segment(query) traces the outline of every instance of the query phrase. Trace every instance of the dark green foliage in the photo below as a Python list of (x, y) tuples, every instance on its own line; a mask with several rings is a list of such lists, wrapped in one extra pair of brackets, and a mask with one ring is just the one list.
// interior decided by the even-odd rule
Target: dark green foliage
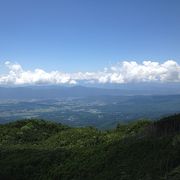
[(37, 144), (42, 141), (53, 135), (57, 133), (65, 130), (69, 128), (68, 127), (60, 124), (57, 124), (50, 122), (42, 120), (30, 119), (32, 120), (26, 120), (18, 121), (14, 123), (9, 123), (5, 125), (0, 125), (0, 144), (3, 145), (9, 145), (7, 146), (14, 144), (23, 144), (32, 143)]
[(128, 124), (118, 124), (116, 129), (118, 130), (116, 131), (122, 132), (123, 135), (136, 135), (140, 133), (144, 133), (144, 130), (152, 124), (153, 123), (147, 120), (140, 120), (138, 121), (132, 122)]
[(72, 179), (77, 180), (82, 179), (93, 180), (143, 180), (178, 180), (180, 176), (180, 132), (178, 128), (180, 124), (180, 115), (170, 116), (154, 123), (146, 120), (142, 120), (127, 124), (119, 124), (116, 129), (107, 131), (101, 131), (93, 127), (79, 128), (71, 128), (63, 125), (41, 120), (29, 120), (19, 121), (3, 125), (0, 125), (0, 179), (4, 180), (9, 179), (23, 179), (62, 180)]
[(176, 115), (170, 116), (162, 119), (158, 121), (153, 123), (152, 126), (153, 130), (155, 134), (155, 135), (159, 135), (159, 136), (163, 135), (174, 134), (178, 132), (180, 132), (180, 125), (179, 120), (180, 122), (179, 116), (177, 113)]

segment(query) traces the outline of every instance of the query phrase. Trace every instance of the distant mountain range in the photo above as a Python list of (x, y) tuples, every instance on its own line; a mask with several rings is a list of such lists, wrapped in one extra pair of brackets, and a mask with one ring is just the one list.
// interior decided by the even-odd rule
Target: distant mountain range
[(85, 97), (89, 96), (110, 95), (120, 96), (124, 95), (128, 96), (135, 95), (163, 95), (180, 94), (180, 85), (179, 83), (159, 84), (146, 83), (144, 83), (139, 84), (133, 84), (115, 85), (107, 86), (109, 85), (104, 85), (93, 87), (81, 86), (35, 86), (13, 87), (0, 87), (0, 99), (51, 99), (55, 98), (72, 97)]

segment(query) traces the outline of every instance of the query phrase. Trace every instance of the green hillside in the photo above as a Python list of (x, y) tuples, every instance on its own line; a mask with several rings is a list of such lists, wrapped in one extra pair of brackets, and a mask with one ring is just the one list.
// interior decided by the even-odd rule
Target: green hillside
[(30, 179), (55, 180), (78, 180), (82, 179), (93, 180), (141, 180), (180, 180), (180, 115), (175, 115), (153, 122), (142, 120), (127, 124), (118, 124), (114, 130), (102, 131), (92, 127), (80, 128), (72, 128), (64, 125), (42, 120), (26, 120), (18, 121), (2, 125), (0, 125), (0, 179), (5, 180), (22, 180)]

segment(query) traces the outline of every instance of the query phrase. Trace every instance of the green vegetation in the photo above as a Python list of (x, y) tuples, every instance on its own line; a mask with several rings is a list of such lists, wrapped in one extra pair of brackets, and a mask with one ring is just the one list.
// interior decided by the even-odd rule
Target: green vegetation
[(114, 130), (102, 131), (92, 127), (78, 128), (73, 128), (59, 124), (42, 120), (26, 120), (18, 121), (2, 125), (0, 125), (0, 179), (4, 180), (9, 179), (17, 180), (35, 179), (50, 180), (59, 179), (66, 180), (70, 179), (77, 180), (83, 179), (92, 180), (92, 179), (99, 180), (153, 180), (180, 180), (180, 115), (175, 115), (153, 122), (145, 120), (141, 120), (127, 124), (118, 124)]

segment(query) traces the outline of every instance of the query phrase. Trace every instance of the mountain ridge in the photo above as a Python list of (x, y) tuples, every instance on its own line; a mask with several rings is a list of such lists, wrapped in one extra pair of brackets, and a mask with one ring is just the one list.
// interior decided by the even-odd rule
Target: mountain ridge
[[(176, 114), (153, 122), (145, 120), (141, 120), (134, 122), (123, 124), (118, 124), (114, 130), (102, 131), (92, 127), (76, 128), (65, 126), (61, 124), (35, 119), (18, 121), (0, 125), (0, 179), (6, 179), (59, 179), (68, 180), (72, 179), (76, 180), (85, 179), (110, 180), (108, 179), (127, 180), (137, 180), (141, 179), (146, 180), (177, 180), (180, 176), (180, 127), (180, 114)], [(161, 133), (156, 134), (161, 128)]]
[(119, 86), (119, 88), (115, 88), (99, 87), (75, 86), (33, 86), (15, 87), (17, 86), (9, 87), (0, 87), (0, 99), (42, 99), (53, 98), (74, 97), (83, 97), (92, 96), (107, 95), (111, 95), (115, 96), (120, 95), (124, 96), (125, 95), (131, 96), (132, 95), (167, 95), (180, 94), (179, 86), (175, 84), (171, 84), (173, 85), (171, 86), (165, 84), (163, 85), (159, 85), (149, 86), (148, 84), (132, 85), (134, 84), (130, 85)]

